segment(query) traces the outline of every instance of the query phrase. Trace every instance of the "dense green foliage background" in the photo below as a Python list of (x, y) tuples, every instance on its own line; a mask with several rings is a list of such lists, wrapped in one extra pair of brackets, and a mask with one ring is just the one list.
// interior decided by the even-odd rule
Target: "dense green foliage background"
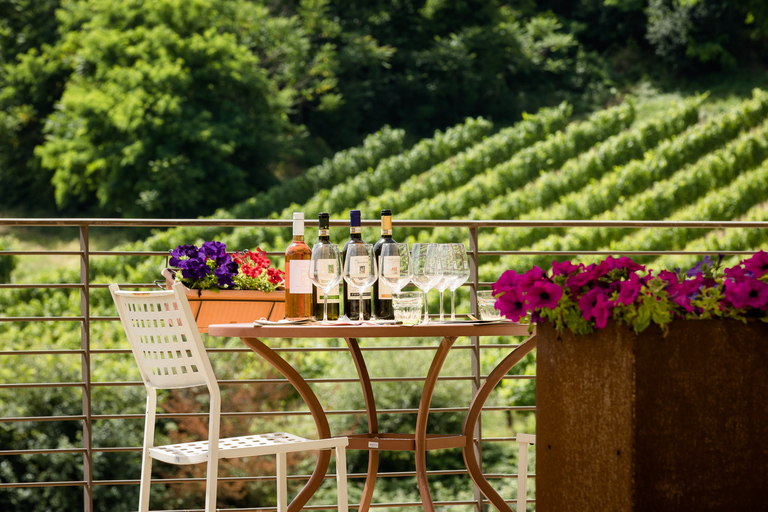
[(593, 0), (569, 1), (431, 0), (363, 1), (347, 0), (173, 0), (112, 2), (107, 0), (3, 0), (0, 4), (0, 178), (6, 210), (20, 214), (149, 217), (206, 215), (218, 207), (245, 199), (341, 150), (358, 144), (364, 136), (388, 125), (404, 129), (412, 141), (479, 115), (503, 127), (517, 120), (523, 112), (569, 100), (579, 113), (600, 106), (643, 75), (659, 80), (699, 77), (711, 72), (759, 66), (766, 54), (767, 7), (761, 0)]
[[(291, 211), (304, 211), (308, 218), (323, 210), (340, 219), (357, 206), (371, 219), (381, 207), (395, 208), (395, 218), (768, 220), (768, 93), (739, 85), (733, 99), (694, 94), (727, 78), (757, 86), (764, 75), (768, 10), (763, 0), (397, 1), (101, 0), (0, 0), (0, 178), (6, 214), (248, 218), (289, 217)], [(480, 249), (559, 250), (755, 250), (768, 241), (764, 230), (556, 229), (482, 230)], [(0, 322), (0, 343), (20, 354), (0, 355), (2, 383), (76, 382), (82, 379), (79, 354), (24, 355), (23, 350), (79, 350), (80, 324), (69, 322)], [(82, 425), (76, 421), (11, 421), (0, 424), (0, 446), (12, 449), (60, 448), (66, 452), (5, 457), (0, 461), (0, 482), (82, 480), (82, 458), (65, 451), (82, 447)], [(117, 247), (123, 251), (167, 250), (179, 244), (218, 239), (233, 249), (283, 250), (290, 233), (285, 229), (225, 228), (171, 228)], [(0, 389), (0, 412), (5, 418), (82, 414), (82, 396), (76, 387)], [(3, 316), (80, 316), (77, 289), (0, 289)], [(0, 492), (0, 510), (82, 510), (82, 488), (62, 486)], [(94, 283), (145, 283), (157, 279), (164, 258), (124, 256), (91, 259), (91, 277)], [(46, 261), (36, 266), (7, 256), (0, 257), (0, 282), (71, 283), (79, 281), (78, 265)], [(301, 408), (296, 392), (266, 384), (225, 389), (226, 401), (234, 407)], [(143, 412), (141, 386), (95, 386), (91, 402), (95, 416)], [(293, 353), (290, 363), (308, 377), (355, 377), (355, 367), (339, 353)], [(372, 374), (391, 377), (424, 375), (430, 353), (389, 351), (369, 360)], [(94, 383), (139, 382), (130, 354), (101, 352), (91, 362)], [(92, 439), (97, 448), (140, 445), (142, 422), (95, 420)], [(139, 460), (135, 453), (98, 452), (93, 463), (96, 480), (137, 479)], [(232, 380), (276, 376), (255, 359), (224, 352), (212, 354), (219, 377)], [(420, 382), (376, 383), (380, 408), (413, 408), (419, 397)], [(131, 510), (137, 501), (137, 486), (99, 485), (95, 489), (95, 510)], [(220, 506), (245, 506), (272, 500), (273, 487), (258, 483), (220, 489)], [(534, 381), (509, 379), (498, 386), (494, 405), (534, 405)], [(483, 260), (480, 281), (494, 281), (505, 269), (550, 263), (539, 257), (514, 255)], [(328, 409), (361, 409), (361, 397), (354, 384), (317, 389)], [(201, 493), (169, 485), (152, 490), (157, 507), (199, 507)], [(398, 241), (465, 241), (467, 233), (452, 229), (410, 230), (395, 226)], [(94, 322), (91, 326), (92, 349), (125, 349), (118, 323)], [(520, 413), (500, 419), (496, 411), (483, 424), (505, 436), (534, 428), (532, 414)], [(483, 462), (490, 472), (513, 472), (511, 442), (485, 445)], [(471, 484), (456, 475), (433, 479), (436, 499), (471, 499)], [(295, 418), (260, 419), (226, 427), (297, 431), (312, 435), (312, 425)], [(416, 501), (419, 495), (409, 479), (380, 479), (381, 500)], [(438, 387), (433, 406), (450, 407), (469, 402), (469, 387), (447, 382)], [(200, 423), (166, 420), (159, 429), (161, 442), (201, 434)], [(106, 289), (91, 290), (91, 315), (115, 315)], [(395, 452), (382, 455), (381, 470), (411, 470), (411, 455)], [(409, 415), (382, 414), (382, 431), (408, 431), (413, 425)], [(359, 432), (366, 427), (358, 416), (332, 416), (333, 432)], [(444, 413), (429, 426), (433, 433), (458, 431), (462, 414)], [(252, 462), (252, 466), (226, 466), (226, 475), (271, 474), (270, 463)], [(430, 467), (460, 467), (460, 454), (446, 450), (429, 458)], [(467, 374), (467, 351), (453, 351), (444, 374)], [(206, 397), (180, 393), (166, 412), (185, 412)], [(14, 231), (0, 239), (1, 251), (32, 243)], [(690, 258), (670, 256), (649, 262), (656, 268), (691, 265)], [(350, 472), (364, 472), (367, 461), (364, 452), (350, 453)], [(483, 348), (484, 374), (506, 350)], [(515, 371), (534, 374), (536, 361), (531, 356)], [(458, 311), (468, 311), (468, 293), (460, 289)], [(299, 472), (312, 470), (312, 459), (295, 461)], [(346, 230), (332, 228), (332, 239), (343, 242)], [(359, 498), (360, 481), (352, 482), (351, 500)], [(503, 494), (513, 496), (512, 483), (502, 479)], [(322, 346), (339, 348), (338, 340), (324, 340)], [(333, 500), (332, 485), (319, 496)], [(109, 237), (101, 249), (116, 248)], [(366, 227), (366, 240), (378, 235)]]

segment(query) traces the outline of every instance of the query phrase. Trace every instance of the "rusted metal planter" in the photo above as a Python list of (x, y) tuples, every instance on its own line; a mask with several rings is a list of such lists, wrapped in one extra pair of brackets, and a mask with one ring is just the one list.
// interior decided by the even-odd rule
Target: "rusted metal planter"
[(636, 336), (625, 326), (610, 322), (607, 328), (588, 336), (560, 335), (549, 325), (538, 325), (537, 382), (537, 441), (536, 496), (538, 512), (601, 510), (621, 511), (768, 510), (768, 325), (761, 322), (745, 324), (728, 320), (674, 321), (666, 339), (655, 326)]
[[(285, 311), (285, 291), (281, 288), (269, 293), (253, 290), (222, 290), (217, 292), (208, 290), (197, 290), (185, 288), (186, 295), (195, 318), (200, 333), (207, 333), (209, 324), (244, 323), (262, 319), (274, 321), (283, 319)], [(166, 280), (166, 287), (171, 290), (172, 282), (172, 276), (166, 268), (162, 273)]]

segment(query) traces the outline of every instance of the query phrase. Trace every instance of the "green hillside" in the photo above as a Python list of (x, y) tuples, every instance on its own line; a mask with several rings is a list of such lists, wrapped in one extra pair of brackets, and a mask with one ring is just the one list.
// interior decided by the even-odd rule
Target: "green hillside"
[[(290, 218), (292, 211), (303, 211), (308, 219), (326, 210), (335, 218), (346, 219), (349, 209), (361, 209), (365, 218), (377, 218), (380, 208), (388, 207), (394, 210), (396, 238), (403, 241), (465, 241), (466, 231), (455, 229), (422, 230), (397, 228), (397, 219), (641, 220), (710, 220), (763, 219), (765, 193), (760, 166), (768, 154), (767, 141), (768, 93), (755, 88), (751, 98), (715, 105), (704, 95), (670, 97), (640, 120), (633, 99), (574, 121), (567, 103), (524, 116), (518, 124), (498, 130), (488, 120), (472, 119), (398, 151), (403, 138), (389, 128), (371, 136), (362, 147), (344, 151), (321, 166), (254, 199), (218, 213), (218, 218)], [(499, 229), (481, 232), (480, 250), (584, 251), (589, 250), (679, 250), (717, 241), (717, 235), (700, 229), (657, 231), (601, 228), (555, 229)], [(279, 252), (288, 244), (290, 234), (286, 228), (181, 228), (160, 232), (125, 249), (167, 250), (179, 244), (218, 239), (234, 249), (259, 247)], [(106, 282), (119, 276), (137, 283), (157, 278), (157, 261), (125, 260), (95, 266)], [(523, 270), (533, 265), (548, 265), (552, 257), (509, 256), (485, 261), (480, 273), (482, 281), (493, 281), (507, 268)], [(732, 245), (714, 247), (751, 250), (762, 245), (760, 237), (737, 230), (726, 235)], [(663, 258), (654, 263), (667, 266), (691, 263), (680, 258)], [(332, 237), (341, 243), (346, 237), (346, 230), (335, 228)], [(365, 160), (353, 156), (366, 154)], [(376, 237), (372, 229), (367, 238)]]

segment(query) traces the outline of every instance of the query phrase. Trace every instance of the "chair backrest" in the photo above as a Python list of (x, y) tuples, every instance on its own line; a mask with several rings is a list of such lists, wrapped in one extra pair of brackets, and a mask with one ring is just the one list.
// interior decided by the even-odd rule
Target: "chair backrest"
[(181, 283), (177, 283), (172, 290), (135, 292), (120, 290), (117, 284), (110, 285), (110, 290), (133, 353), (142, 375), (145, 384), (149, 387), (167, 389), (206, 385), (211, 389), (218, 387), (212, 368)]

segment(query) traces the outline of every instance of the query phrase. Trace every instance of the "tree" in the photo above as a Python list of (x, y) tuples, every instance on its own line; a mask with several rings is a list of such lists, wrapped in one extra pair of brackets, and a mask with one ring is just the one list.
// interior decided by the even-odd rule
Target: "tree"
[[(294, 16), (278, 16), (262, 4), (243, 0), (160, 0), (154, 1), (64, 0), (58, 15), (62, 37), (56, 44), (29, 51), (9, 68), (7, 82), (14, 85), (0, 96), (0, 107), (18, 117), (36, 118), (27, 129), (39, 130), (41, 121), (22, 90), (35, 80), (63, 82), (60, 95), (51, 99), (57, 108), (44, 119), (45, 140), (33, 150), (43, 169), (51, 173), (57, 207), (88, 210), (94, 203), (98, 214), (133, 216), (194, 215), (208, 213), (218, 206), (245, 198), (275, 182), (271, 169), (276, 161), (287, 158), (305, 134), (303, 127), (292, 123), (288, 115), (302, 103), (314, 101), (322, 107), (332, 105), (335, 84), (333, 47), (310, 39), (329, 27), (315, 20), (323, 11), (322, 2), (306, 1)], [(2, 172), (18, 174), (18, 165)], [(49, 83), (46, 92), (57, 91)]]

